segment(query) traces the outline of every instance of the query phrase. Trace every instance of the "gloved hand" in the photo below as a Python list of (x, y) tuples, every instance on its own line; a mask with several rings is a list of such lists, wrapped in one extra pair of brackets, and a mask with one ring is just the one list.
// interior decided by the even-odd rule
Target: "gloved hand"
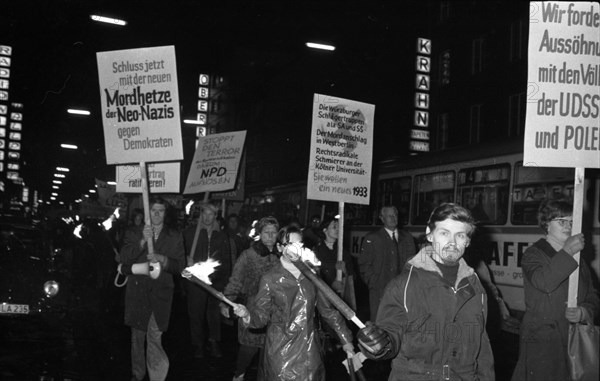
[(380, 357), (390, 350), (391, 340), (385, 331), (370, 322), (366, 322), (366, 327), (359, 330), (357, 337), (359, 346), (365, 355), (369, 357), (376, 358)]
[(131, 275), (132, 273), (132, 264), (119, 264), (117, 269), (119, 274), (124, 275)]

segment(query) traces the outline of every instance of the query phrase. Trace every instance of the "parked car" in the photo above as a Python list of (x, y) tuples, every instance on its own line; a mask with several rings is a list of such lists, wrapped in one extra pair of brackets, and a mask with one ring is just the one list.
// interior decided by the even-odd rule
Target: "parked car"
[(69, 300), (68, 261), (62, 248), (54, 246), (52, 241), (43, 230), (34, 225), (17, 222), (1, 222), (0, 227), (0, 267), (2, 275), (0, 279), (0, 318), (21, 317), (29, 315), (52, 314), (59, 317), (67, 312)]

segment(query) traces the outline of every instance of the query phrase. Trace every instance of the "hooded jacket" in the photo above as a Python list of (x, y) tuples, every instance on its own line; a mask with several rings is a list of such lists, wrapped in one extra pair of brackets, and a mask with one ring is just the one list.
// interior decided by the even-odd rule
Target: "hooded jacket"
[(487, 298), (486, 293), (474, 271), (464, 260), (460, 259), (456, 282), (453, 287), (443, 278), (441, 272), (431, 256), (432, 250), (431, 246), (427, 246), (407, 262), (401, 274), (390, 282), (386, 288), (377, 315), (376, 325), (381, 328), (389, 335), (391, 342), (390, 350), (381, 358), (393, 358), (389, 380), (494, 380), (493, 354), (485, 326), (487, 315)]

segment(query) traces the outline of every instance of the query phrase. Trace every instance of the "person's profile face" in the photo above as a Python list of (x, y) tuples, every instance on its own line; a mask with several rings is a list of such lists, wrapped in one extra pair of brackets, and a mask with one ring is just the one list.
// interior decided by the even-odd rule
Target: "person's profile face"
[(326, 227), (328, 228), (323, 229), (325, 236), (331, 239), (338, 239), (339, 235), (339, 225), (338, 221), (334, 220)]
[(432, 231), (427, 227), (427, 240), (430, 242), (438, 260), (447, 265), (457, 264), (459, 260), (463, 255), (470, 242), (469, 233), (471, 228), (469, 224), (451, 219), (435, 222), (435, 229)]
[(390, 230), (395, 230), (398, 224), (398, 215), (396, 211), (392, 208), (384, 208), (381, 212), (381, 213), (380, 217), (385, 227)]

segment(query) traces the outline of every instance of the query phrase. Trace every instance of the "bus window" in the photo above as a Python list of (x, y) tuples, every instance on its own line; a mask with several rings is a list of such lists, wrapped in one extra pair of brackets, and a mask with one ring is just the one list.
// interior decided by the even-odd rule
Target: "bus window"
[(542, 167), (524, 167), (521, 161), (515, 164), (514, 190), (512, 194), (513, 204), (511, 222), (516, 225), (537, 225), (537, 213), (539, 205), (543, 199), (547, 198), (556, 199), (564, 198), (572, 200), (574, 183), (574, 168)]
[(461, 204), (469, 209), (477, 222), (485, 224), (498, 225), (502, 225), (506, 223), (508, 213), (509, 181), (510, 164), (464, 169), (458, 172), (458, 199)]
[(394, 205), (398, 210), (400, 223), (405, 226), (408, 222), (410, 200), (411, 178), (409, 177), (403, 177), (401, 178), (389, 179), (380, 181), (380, 189), (379, 194), (380, 196), (378, 204), (378, 210), (385, 205)]
[(422, 225), (426, 224), (433, 209), (443, 203), (454, 201), (455, 171), (442, 172), (415, 176), (412, 213), (412, 223), (416, 225)]

